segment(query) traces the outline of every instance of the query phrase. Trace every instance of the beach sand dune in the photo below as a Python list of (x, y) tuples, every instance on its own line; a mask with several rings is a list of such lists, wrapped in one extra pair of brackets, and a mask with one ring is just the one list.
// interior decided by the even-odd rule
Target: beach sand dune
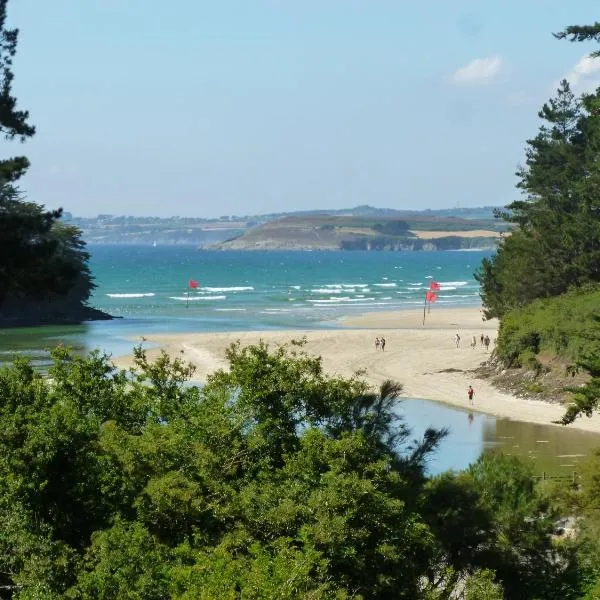
[[(359, 370), (365, 370), (364, 378), (376, 388), (386, 379), (392, 379), (404, 384), (404, 397), (428, 399), (498, 416), (535, 423), (550, 424), (561, 417), (564, 411), (562, 406), (545, 402), (521, 399), (499, 391), (488, 380), (476, 379), (471, 372), (489, 357), (489, 353), (479, 344), (481, 333), (495, 340), (497, 331), (497, 321), (483, 321), (481, 311), (476, 308), (449, 309), (434, 307), (427, 316), (423, 326), (423, 310), (371, 313), (343, 319), (340, 324), (345, 328), (326, 330), (301, 330), (160, 335), (148, 335), (148, 340), (159, 346), (148, 351), (150, 357), (156, 356), (162, 348), (170, 355), (186, 359), (197, 367), (196, 378), (201, 381), (210, 373), (227, 366), (224, 356), (226, 346), (238, 340), (245, 346), (263, 340), (273, 347), (305, 336), (307, 342), (305, 349), (308, 353), (321, 356), (325, 370), (331, 374), (349, 376)], [(600, 433), (600, 417), (579, 419), (571, 427)], [(375, 336), (386, 337), (385, 352), (375, 350)], [(132, 365), (132, 357), (115, 358), (115, 365), (126, 368)], [(474, 404), (470, 405), (467, 394), (469, 384), (475, 388)], [(458, 332), (461, 338), (460, 345), (456, 348), (455, 337)], [(473, 349), (470, 344), (474, 335), (478, 345)]]

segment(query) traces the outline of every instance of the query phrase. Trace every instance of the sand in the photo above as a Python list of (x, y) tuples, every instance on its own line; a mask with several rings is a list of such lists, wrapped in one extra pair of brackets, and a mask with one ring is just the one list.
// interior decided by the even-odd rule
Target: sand
[(435, 239), (444, 238), (449, 236), (453, 236), (465, 238), (473, 238), (488, 237), (499, 238), (504, 235), (500, 232), (488, 230), (478, 230), (456, 231), (431, 231), (413, 230), (411, 231), (417, 238), (424, 239)]
[[(518, 398), (498, 390), (489, 381), (476, 378), (471, 372), (490, 356), (478, 342), (482, 332), (492, 339), (491, 350), (496, 336), (498, 323), (494, 321), (483, 321), (481, 311), (476, 308), (445, 308), (434, 306), (423, 324), (423, 310), (369, 313), (342, 319), (338, 330), (306, 330), (160, 335), (147, 335), (148, 341), (159, 346), (149, 350), (150, 357), (156, 356), (162, 348), (170, 355), (186, 359), (198, 367), (195, 378), (201, 381), (211, 372), (227, 366), (223, 352), (230, 343), (239, 340), (245, 345), (256, 343), (261, 339), (274, 346), (303, 337), (307, 339), (306, 352), (322, 356), (325, 370), (332, 374), (348, 376), (363, 368), (366, 372), (364, 378), (375, 387), (387, 378), (401, 382), (404, 387), (403, 396), (432, 400), (514, 420), (543, 424), (550, 424), (562, 416), (564, 409), (561, 405)], [(600, 433), (600, 414), (590, 418), (581, 418), (569, 427)], [(376, 336), (386, 338), (385, 352), (375, 350), (374, 341)], [(132, 365), (131, 356), (114, 359), (117, 366), (126, 368)], [(467, 389), (470, 384), (475, 388), (475, 397), (472, 406), (467, 397)], [(461, 338), (460, 345), (456, 347), (454, 336), (458, 332)], [(471, 348), (472, 336), (476, 336), (478, 346)]]

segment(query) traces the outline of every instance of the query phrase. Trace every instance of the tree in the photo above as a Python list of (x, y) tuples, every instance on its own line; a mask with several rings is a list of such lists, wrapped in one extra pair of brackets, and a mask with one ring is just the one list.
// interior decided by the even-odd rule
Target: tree
[[(557, 39), (567, 39), (572, 42), (579, 42), (592, 40), (600, 43), (600, 22), (595, 22), (593, 25), (583, 26), (572, 25), (567, 27), (561, 32), (554, 34)], [(600, 56), (600, 51), (596, 51), (591, 54), (591, 57), (596, 57)]]
[(600, 404), (600, 316), (595, 316), (591, 330), (585, 333), (590, 342), (590, 347), (581, 354), (569, 370), (573, 375), (580, 371), (584, 371), (589, 375), (589, 379), (581, 386), (570, 388), (571, 400), (560, 423), (567, 426), (583, 415), (591, 417)]
[(142, 599), (171, 598), (404, 598), (414, 600), (446, 600), (460, 596), (501, 598), (503, 587), (506, 600), (569, 599), (569, 556), (553, 548), (550, 538), (552, 513), (527, 470), (514, 459), (485, 457), (465, 473), (428, 477), (424, 465), (443, 433), (433, 432), (411, 443), (408, 425), (394, 415), (400, 385), (388, 383), (372, 394), (359, 376), (347, 379), (326, 376), (318, 358), (305, 355), (301, 342), (271, 350), (264, 344), (242, 348), (238, 343), (228, 349), (229, 368), (211, 375), (203, 389), (188, 384), (194, 369), (163, 354), (153, 363), (137, 348), (135, 368), (120, 372), (100, 353), (78, 358), (62, 347), (54, 351), (50, 379), (42, 377), (23, 359), (0, 373), (0, 598)]
[(563, 79), (555, 97), (543, 106), (539, 113), (543, 123), (537, 136), (527, 142), (526, 163), (518, 172), (519, 180), (518, 186), (525, 198), (514, 202), (496, 215), (513, 225), (511, 235), (503, 239), (496, 254), (490, 259), (484, 260), (475, 277), (481, 283), (481, 296), (488, 317), (501, 317), (512, 309), (522, 307), (537, 298), (556, 296), (575, 286), (600, 281), (600, 217), (597, 199), (600, 186), (597, 158), (600, 147), (600, 121), (596, 107), (599, 98), (595, 95), (584, 96), (580, 101), (574, 96), (567, 81)]
[[(17, 109), (17, 100), (12, 94), (12, 84), (14, 77), (12, 70), (13, 59), (16, 53), (18, 38), (18, 29), (8, 29), (6, 25), (8, 0), (0, 0), (0, 132), (8, 139), (17, 139), (23, 141), (35, 134), (35, 128), (28, 123), (29, 115), (28, 111)], [(25, 171), (30, 163), (24, 156), (10, 159), (0, 161), (0, 173), (3, 179), (2, 183), (12, 182), (19, 178)]]
[[(84, 318), (98, 318), (103, 314), (87, 308), (86, 303), (94, 286), (87, 262), (89, 257), (78, 229), (60, 224), (61, 210), (46, 210), (41, 206), (24, 200), (15, 183), (27, 170), (30, 161), (23, 156), (0, 160), (0, 274), (0, 324), (7, 325), (58, 320), (79, 321)], [(12, 92), (13, 74), (12, 67), (17, 48), (18, 30), (6, 27), (8, 0), (0, 0), (0, 132), (9, 140), (17, 139), (22, 142), (35, 134), (35, 129), (29, 122), (29, 112), (17, 108), (17, 101)]]

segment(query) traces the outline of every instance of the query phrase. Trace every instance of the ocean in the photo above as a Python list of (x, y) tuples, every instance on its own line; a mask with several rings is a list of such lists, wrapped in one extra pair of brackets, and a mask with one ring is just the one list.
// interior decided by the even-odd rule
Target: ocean
[[(478, 288), (473, 273), (488, 252), (323, 252), (271, 251), (236, 252), (200, 251), (190, 247), (92, 246), (91, 268), (98, 286), (90, 304), (114, 315), (129, 319), (144, 318), (164, 318), (196, 322), (194, 328), (209, 331), (218, 330), (329, 326), (341, 315), (378, 310), (422, 307), (425, 292), (432, 278), (442, 285), (436, 304), (443, 306), (477, 305), (479, 301)], [(198, 282), (198, 289), (187, 289), (190, 278)]]
[[(100, 349), (116, 356), (130, 353), (133, 345), (146, 335), (156, 333), (240, 331), (254, 330), (324, 328), (338, 327), (340, 316), (371, 311), (421, 307), (431, 279), (442, 284), (437, 301), (438, 307), (479, 305), (478, 286), (472, 275), (487, 252), (394, 252), (202, 251), (190, 246), (166, 246), (98, 245), (87, 247), (91, 254), (90, 267), (97, 286), (90, 301), (91, 305), (119, 318), (115, 320), (91, 322), (76, 326), (54, 326), (0, 330), (0, 363), (10, 361), (16, 353), (27, 355), (37, 365), (43, 368), (48, 362), (48, 348), (62, 342), (81, 352)], [(198, 282), (197, 289), (188, 289), (190, 279)]]
[[(434, 310), (449, 307), (479, 305), (478, 285), (472, 274), (489, 252), (299, 252), (295, 251), (243, 252), (200, 251), (192, 247), (106, 246), (90, 246), (90, 266), (97, 285), (90, 304), (121, 319), (93, 322), (75, 326), (56, 326), (0, 330), (0, 364), (10, 362), (16, 354), (26, 355), (42, 369), (49, 363), (49, 347), (63, 342), (80, 352), (100, 349), (116, 356), (128, 354), (142, 336), (154, 333), (192, 332), (339, 327), (340, 316), (373, 311), (421, 307), (431, 279), (442, 285)], [(464, 468), (483, 452), (499, 448), (534, 461), (539, 472), (570, 473), (600, 440), (599, 436), (580, 431), (511, 421), (477, 413), (469, 420), (467, 411), (428, 401), (407, 399), (398, 406), (418, 438), (428, 426), (450, 426), (450, 435), (432, 460), (430, 471), (434, 473), (451, 468)], [(198, 281), (198, 289), (188, 290), (189, 279)]]

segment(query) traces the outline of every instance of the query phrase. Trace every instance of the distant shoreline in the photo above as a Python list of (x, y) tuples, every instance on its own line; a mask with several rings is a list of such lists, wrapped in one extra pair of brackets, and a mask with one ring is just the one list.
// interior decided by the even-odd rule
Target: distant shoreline
[[(393, 379), (403, 384), (405, 397), (426, 399), (514, 420), (550, 425), (563, 416), (563, 405), (518, 398), (495, 388), (490, 381), (477, 378), (472, 372), (490, 357), (478, 341), (482, 332), (495, 340), (498, 325), (497, 321), (482, 321), (481, 307), (453, 308), (439, 308), (434, 305), (422, 326), (423, 309), (368, 313), (339, 319), (340, 328), (316, 330), (248, 331), (237, 332), (164, 334), (147, 336), (149, 342), (158, 346), (148, 350), (149, 357), (154, 358), (163, 350), (173, 357), (178, 357), (197, 365), (197, 379), (201, 381), (217, 369), (227, 367), (223, 352), (233, 342), (238, 340), (245, 346), (262, 340), (274, 346), (304, 337), (307, 341), (306, 352), (322, 357), (325, 372), (348, 377), (360, 370), (365, 370), (365, 379), (376, 388), (386, 379)], [(600, 433), (600, 414), (592, 418), (578, 419), (570, 428)], [(374, 336), (384, 336), (387, 342), (385, 352), (375, 351)], [(132, 366), (133, 360), (130, 355), (115, 359), (115, 365), (124, 368)], [(469, 403), (466, 392), (468, 385), (473, 385), (476, 391), (473, 406)], [(457, 332), (461, 335), (460, 345), (457, 349), (454, 338)], [(478, 340), (474, 349), (469, 346), (473, 336)]]

